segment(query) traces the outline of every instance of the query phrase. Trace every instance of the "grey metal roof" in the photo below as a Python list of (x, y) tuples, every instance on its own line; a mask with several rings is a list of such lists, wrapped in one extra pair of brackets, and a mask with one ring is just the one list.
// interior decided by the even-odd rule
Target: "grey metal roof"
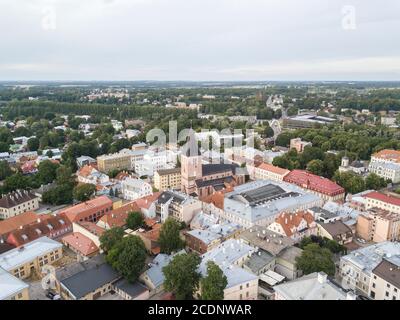
[(286, 183), (280, 183), (267, 180), (259, 180), (241, 185), (235, 187), (233, 191), (225, 195), (224, 204), (224, 211), (228, 213), (236, 216), (251, 223), (276, 215), (283, 211), (289, 211), (308, 206), (322, 205), (323, 201), (316, 195), (307, 192), (294, 185)]
[(104, 254), (99, 254), (85, 261), (72, 263), (65, 266), (56, 270), (56, 278), (60, 281), (61, 281), (74, 275), (85, 270), (91, 269), (96, 267), (105, 263), (105, 258)]
[(227, 288), (229, 288), (241, 283), (249, 282), (258, 278), (257, 276), (235, 265), (235, 263), (243, 258), (248, 257), (255, 251), (255, 249), (239, 240), (229, 239), (212, 250), (207, 252), (201, 256), (202, 260), (199, 267), (199, 271), (203, 276), (207, 276), (207, 261), (214, 261), (222, 270), (228, 281)]
[(261, 249), (257, 251), (259, 252), (253, 254), (248, 261), (245, 262), (245, 266), (252, 272), (256, 274), (267, 265), (272, 262), (275, 258), (275, 257), (266, 251)]
[(160, 287), (163, 283), (165, 278), (162, 269), (170, 263), (175, 255), (187, 253), (186, 252), (185, 250), (182, 250), (177, 253), (172, 255), (162, 254), (158, 254), (155, 258), (152, 263), (152, 265), (146, 272), (146, 274), (155, 287)]
[(354, 265), (365, 273), (370, 274), (373, 269), (381, 262), (383, 258), (390, 261), (400, 261), (400, 242), (391, 242), (387, 241), (372, 245), (353, 251), (349, 254), (340, 258), (344, 261), (350, 263)]
[(94, 268), (82, 271), (67, 278), (61, 281), (62, 286), (68, 290), (77, 300), (85, 296), (89, 293), (94, 291), (99, 288), (120, 278), (120, 276), (111, 266), (106, 263)]
[(121, 279), (114, 283), (114, 287), (126, 293), (133, 298), (134, 298), (147, 291), (148, 291), (148, 288), (136, 281), (135, 283), (130, 283), (125, 279)]

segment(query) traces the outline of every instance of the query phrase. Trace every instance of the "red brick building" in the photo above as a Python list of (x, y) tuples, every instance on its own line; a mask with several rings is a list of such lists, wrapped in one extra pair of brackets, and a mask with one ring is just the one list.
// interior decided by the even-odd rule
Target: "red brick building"
[(76, 205), (63, 210), (60, 212), (66, 215), (68, 219), (72, 222), (80, 222), (87, 221), (96, 223), (103, 215), (111, 211), (113, 206), (112, 200), (105, 196), (101, 196), (96, 198)]
[(283, 178), (283, 181), (294, 184), (321, 197), (323, 200), (327, 201), (344, 202), (345, 194), (345, 190), (340, 186), (334, 182), (326, 178), (319, 176), (315, 175), (304, 170), (293, 170)]

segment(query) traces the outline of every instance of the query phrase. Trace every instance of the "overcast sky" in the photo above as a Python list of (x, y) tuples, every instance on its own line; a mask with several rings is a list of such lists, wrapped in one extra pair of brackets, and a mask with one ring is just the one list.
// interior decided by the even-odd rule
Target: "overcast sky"
[(230, 0), (0, 0), (0, 80), (346, 80), (400, 80), (400, 0)]

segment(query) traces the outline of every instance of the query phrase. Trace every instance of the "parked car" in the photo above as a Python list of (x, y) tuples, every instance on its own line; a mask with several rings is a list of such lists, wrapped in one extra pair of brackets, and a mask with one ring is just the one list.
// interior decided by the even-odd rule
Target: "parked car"
[(46, 292), (46, 297), (47, 297), (51, 300), (59, 300), (61, 299), (60, 295), (57, 294), (49, 290), (49, 291)]

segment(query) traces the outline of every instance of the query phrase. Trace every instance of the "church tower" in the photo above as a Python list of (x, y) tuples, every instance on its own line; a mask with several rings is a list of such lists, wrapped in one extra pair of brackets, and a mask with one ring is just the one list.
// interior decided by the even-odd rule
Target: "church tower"
[(187, 194), (190, 194), (196, 192), (195, 180), (202, 178), (202, 159), (197, 143), (194, 130), (190, 129), (188, 142), (186, 145), (186, 149), (182, 151), (181, 158), (181, 190)]

